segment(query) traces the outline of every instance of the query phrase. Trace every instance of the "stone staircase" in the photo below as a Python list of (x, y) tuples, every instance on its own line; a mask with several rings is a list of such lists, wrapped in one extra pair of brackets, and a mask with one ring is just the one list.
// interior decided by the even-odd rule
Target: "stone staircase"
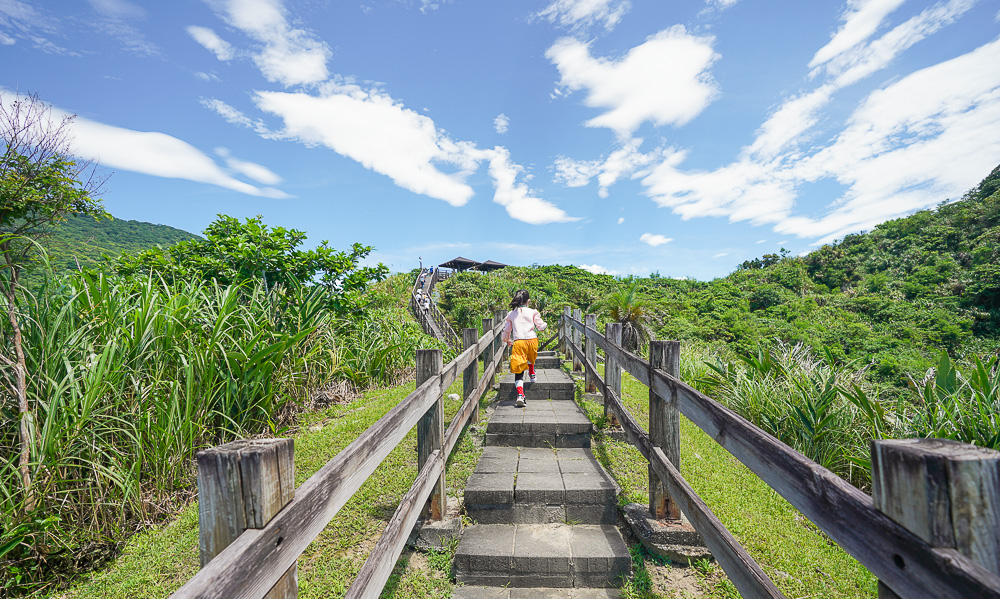
[(526, 408), (515, 408), (513, 374), (502, 377), (498, 404), (488, 424), (484, 452), (465, 489), (466, 514), (477, 523), (465, 529), (455, 554), (454, 565), (458, 583), (453, 596), (461, 599), (551, 597), (584, 599), (618, 597), (616, 589), (630, 573), (630, 554), (617, 527), (617, 485), (596, 460), (590, 450), (591, 423), (573, 400), (574, 386), (572, 379), (560, 370), (538, 369), (536, 383), (525, 382)]

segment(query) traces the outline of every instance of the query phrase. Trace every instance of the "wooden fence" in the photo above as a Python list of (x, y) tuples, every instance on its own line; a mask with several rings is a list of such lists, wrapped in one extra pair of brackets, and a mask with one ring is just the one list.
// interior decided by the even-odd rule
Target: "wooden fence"
[[(897, 598), (960, 599), (1000, 597), (1000, 452), (945, 440), (921, 439), (875, 441), (871, 444), (873, 496), (869, 496), (787, 446), (737, 414), (679, 380), (679, 341), (651, 341), (649, 361), (621, 348), (621, 324), (607, 324), (604, 335), (597, 333), (596, 318), (566, 308), (559, 324), (560, 346), (586, 374), (587, 380), (603, 393), (606, 414), (620, 423), (634, 445), (650, 463), (650, 510), (656, 517), (676, 516), (678, 506), (683, 511), (743, 597), (752, 599), (784, 597), (759, 566), (682, 477), (679, 471), (679, 414), (683, 414), (720, 444), (879, 578), (879, 599)], [(623, 368), (650, 390), (650, 434), (643, 430), (622, 403), (620, 373)], [(605, 352), (604, 377), (597, 371), (597, 348)]]
[[(472, 328), (463, 330), (464, 351), (448, 364), (443, 366), (441, 350), (417, 350), (417, 388), (298, 488), (293, 490), (292, 439), (281, 439), (235, 442), (198, 453), (199, 520), (202, 569), (171, 597), (176, 598), (292, 598), (297, 596), (295, 561), (413, 427), (417, 426), (418, 474), (346, 595), (349, 599), (378, 598), (419, 516), (440, 520), (446, 510), (445, 465), (466, 424), (477, 419), (481, 396), (490, 388), (503, 353), (500, 346), (501, 320), (483, 319), (483, 336)], [(462, 374), (464, 402), (445, 431), (442, 395)], [(483, 361), (483, 375), (478, 374), (480, 357)]]
[[(419, 287), (420, 275), (418, 275), (411, 290), (409, 305), (411, 311), (422, 327), (425, 332), (445, 342), (453, 349), (458, 350), (461, 346), (461, 341), (455, 331), (434, 302), (430, 302), (430, 307), (425, 309), (417, 300), (416, 292)], [(435, 284), (439, 279), (440, 268), (435, 270), (431, 277), (428, 292), (432, 291)]]

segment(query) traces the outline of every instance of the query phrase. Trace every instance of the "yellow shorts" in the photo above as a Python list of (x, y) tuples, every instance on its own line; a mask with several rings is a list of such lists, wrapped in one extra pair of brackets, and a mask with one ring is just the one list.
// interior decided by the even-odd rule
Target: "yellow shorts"
[(538, 348), (538, 339), (529, 339), (515, 340), (512, 348), (510, 362), (510, 371), (515, 374), (523, 372), (528, 369), (528, 364), (534, 364), (537, 358)]

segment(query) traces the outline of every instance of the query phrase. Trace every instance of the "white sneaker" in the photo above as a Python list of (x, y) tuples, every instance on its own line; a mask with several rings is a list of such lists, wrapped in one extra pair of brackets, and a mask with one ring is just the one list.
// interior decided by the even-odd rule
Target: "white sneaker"
[(516, 401), (516, 407), (522, 408), (525, 407), (526, 399), (524, 395), (522, 394), (518, 394)]
[(530, 377), (530, 382), (536, 382), (536, 374), (533, 374), (533, 373), (529, 375)]

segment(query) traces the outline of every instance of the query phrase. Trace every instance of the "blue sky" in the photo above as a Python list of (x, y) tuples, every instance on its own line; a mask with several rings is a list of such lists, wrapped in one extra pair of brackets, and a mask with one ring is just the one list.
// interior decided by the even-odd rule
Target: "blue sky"
[(177, 0), (165, 3), (118, 0), (0, 0), (0, 88), (7, 103), (19, 93), (36, 93), (59, 113), (74, 114), (74, 151), (112, 173), (103, 200), (112, 214), (199, 232), (220, 213), (243, 217), (262, 214), (266, 223), (305, 230), (312, 244), (326, 239), (339, 249), (357, 241), (377, 247), (372, 257), (400, 271), (461, 256), (517, 264), (575, 264), (596, 272), (712, 279), (726, 274), (742, 261), (785, 247), (796, 254), (963, 194), (1000, 162), (1000, 4), (994, 0), (502, 0)]

